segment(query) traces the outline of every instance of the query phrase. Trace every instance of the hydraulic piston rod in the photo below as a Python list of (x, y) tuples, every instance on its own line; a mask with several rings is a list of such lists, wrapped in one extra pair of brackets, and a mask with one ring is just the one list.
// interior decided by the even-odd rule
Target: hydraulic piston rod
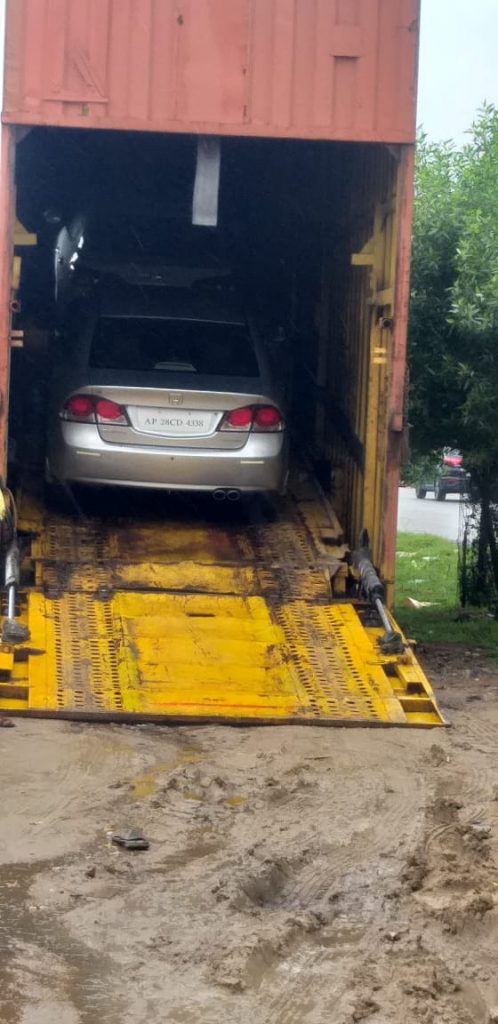
[(405, 648), (401, 635), (394, 630), (384, 604), (385, 594), (384, 586), (372, 562), (370, 553), (368, 532), (364, 529), (360, 536), (359, 548), (354, 552), (353, 561), (360, 575), (361, 589), (365, 597), (372, 605), (376, 609), (385, 631), (378, 644), (384, 653), (394, 654), (403, 652)]
[(7, 592), (7, 615), (2, 628), (2, 642), (9, 644), (21, 643), (29, 639), (29, 631), (23, 624), (16, 619), (16, 604), (17, 590), (20, 579), (20, 553), (15, 534), (5, 554), (5, 585)]

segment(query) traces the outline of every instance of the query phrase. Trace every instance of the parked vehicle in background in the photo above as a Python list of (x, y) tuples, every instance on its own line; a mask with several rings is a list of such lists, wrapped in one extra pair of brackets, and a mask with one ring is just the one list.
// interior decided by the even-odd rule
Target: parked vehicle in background
[(67, 312), (58, 341), (50, 398), (46, 472), (47, 482), (57, 485), (75, 482), (154, 488), (211, 491), (217, 499), (237, 500), (241, 492), (283, 492), (286, 481), (286, 429), (281, 391), (275, 386), (263, 343), (254, 324), (243, 314), (233, 294), (206, 287), (184, 289), (132, 288), (116, 285), (77, 302)]
[(443, 454), (439, 465), (433, 474), (424, 474), (416, 485), (416, 497), (423, 500), (429, 491), (433, 491), (435, 500), (440, 501), (445, 500), (447, 494), (455, 494), (464, 495), (469, 493), (470, 477), (464, 468), (462, 455), (454, 450), (449, 450)]

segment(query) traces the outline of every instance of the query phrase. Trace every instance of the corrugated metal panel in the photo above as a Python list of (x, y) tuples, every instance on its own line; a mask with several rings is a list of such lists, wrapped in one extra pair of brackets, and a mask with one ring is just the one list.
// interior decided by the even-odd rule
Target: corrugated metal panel
[(284, 137), (399, 142), (414, 140), (419, 0), (76, 0), (7, 0), (7, 33), (4, 120), (17, 123), (165, 131), (191, 131)]
[[(349, 258), (324, 280), (325, 297), (330, 314), (326, 343), (330, 367), (327, 388), (328, 427), (324, 437), (323, 457), (331, 457), (335, 487), (342, 493), (342, 504), (335, 510), (346, 525), (349, 543), (356, 545), (362, 527), (368, 528), (375, 562), (381, 568), (383, 577), (392, 580), (395, 530), (392, 517), (395, 510), (399, 456), (391, 444), (391, 415), (394, 398), (392, 369), (394, 359), (392, 322), (396, 323), (397, 312), (394, 308), (399, 217), (409, 228), (409, 219), (405, 207), (409, 194), (401, 188), (400, 178), (408, 156), (402, 149), (389, 152), (386, 147), (363, 146), (344, 154), (344, 176), (339, 188), (345, 210), (349, 204), (351, 232), (348, 238)], [(398, 370), (404, 374), (406, 315), (397, 328)], [(406, 273), (395, 297), (406, 306), (408, 281)], [(386, 534), (386, 511), (389, 515), (390, 534)]]
[(400, 467), (405, 451), (407, 425), (405, 421), (407, 394), (407, 341), (410, 292), (410, 263), (411, 259), (415, 147), (402, 147), (398, 172), (397, 191), (397, 203), (396, 276), (395, 283), (393, 345), (389, 390), (389, 436), (385, 477), (385, 501), (383, 531), (383, 562), (388, 583), (388, 594), (390, 601), (393, 596), (396, 549), (396, 541)]

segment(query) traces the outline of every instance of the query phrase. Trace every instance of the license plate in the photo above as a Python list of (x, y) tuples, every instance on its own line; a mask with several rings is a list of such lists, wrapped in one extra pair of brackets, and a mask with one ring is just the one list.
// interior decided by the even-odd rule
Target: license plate
[(128, 408), (133, 427), (141, 432), (165, 436), (178, 437), (190, 437), (210, 435), (214, 430), (219, 414), (209, 411), (187, 410), (140, 407)]

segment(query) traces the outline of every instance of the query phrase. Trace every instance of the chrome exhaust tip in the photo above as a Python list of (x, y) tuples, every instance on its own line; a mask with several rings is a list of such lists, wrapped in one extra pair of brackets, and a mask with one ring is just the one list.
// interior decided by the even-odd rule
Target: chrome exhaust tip
[(226, 499), (227, 495), (226, 491), (222, 488), (218, 488), (212, 492), (212, 496), (215, 502), (222, 502)]
[(227, 499), (231, 502), (238, 502), (240, 499), (241, 495), (239, 490), (234, 489), (230, 489), (227, 493)]

